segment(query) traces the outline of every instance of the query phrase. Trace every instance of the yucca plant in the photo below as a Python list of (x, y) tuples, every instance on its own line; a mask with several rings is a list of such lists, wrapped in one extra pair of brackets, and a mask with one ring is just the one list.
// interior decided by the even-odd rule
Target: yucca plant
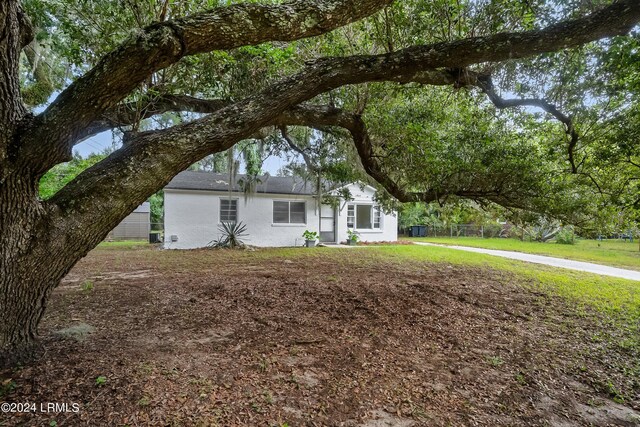
[(222, 222), (218, 228), (221, 233), (220, 239), (212, 242), (213, 247), (234, 249), (235, 248), (244, 247), (245, 245), (241, 238), (247, 236), (246, 230), (247, 226), (241, 222), (236, 223), (234, 222)]

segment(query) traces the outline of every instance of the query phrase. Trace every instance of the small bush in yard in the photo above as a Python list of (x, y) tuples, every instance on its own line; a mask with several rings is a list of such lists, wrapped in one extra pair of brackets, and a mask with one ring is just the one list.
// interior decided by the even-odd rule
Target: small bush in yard
[(574, 231), (571, 227), (566, 227), (559, 231), (555, 238), (556, 243), (561, 244), (567, 244), (572, 245), (576, 243), (576, 239), (575, 236)]
[(310, 240), (314, 241), (318, 239), (319, 237), (319, 236), (318, 232), (306, 230), (305, 231), (303, 234), (303, 238), (306, 240)]

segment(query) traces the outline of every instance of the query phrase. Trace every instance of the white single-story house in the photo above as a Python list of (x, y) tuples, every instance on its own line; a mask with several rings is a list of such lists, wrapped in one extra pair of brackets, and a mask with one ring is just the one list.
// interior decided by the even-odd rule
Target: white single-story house
[(395, 213), (385, 214), (374, 202), (375, 188), (366, 185), (354, 184), (347, 186), (353, 199), (348, 201), (340, 199), (336, 206), (325, 205), (319, 206), (311, 184), (294, 177), (261, 176), (254, 193), (246, 197), (242, 191), (240, 183), (247, 178), (243, 175), (238, 175), (231, 191), (229, 191), (229, 175), (207, 172), (186, 171), (177, 175), (164, 189), (164, 247), (168, 249), (188, 249), (205, 247), (221, 237), (219, 227), (222, 221), (241, 222), (247, 226), (244, 242), (249, 245), (271, 247), (301, 246), (305, 243), (302, 235), (305, 230), (320, 232), (320, 242), (331, 243), (344, 242), (347, 238), (347, 229), (353, 229), (359, 233), (361, 241), (397, 241), (397, 217)]

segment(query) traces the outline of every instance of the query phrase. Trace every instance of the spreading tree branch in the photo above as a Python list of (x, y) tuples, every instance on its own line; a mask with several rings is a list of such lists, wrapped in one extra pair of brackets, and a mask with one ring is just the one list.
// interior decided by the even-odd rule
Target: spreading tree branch
[[(95, 67), (64, 90), (48, 108), (37, 117), (22, 141), (24, 155), (35, 167), (34, 160), (40, 158), (58, 162), (70, 159), (73, 143), (82, 136), (83, 130), (120, 102), (152, 74), (175, 63), (185, 56), (217, 50), (224, 50), (271, 41), (290, 41), (321, 34), (361, 19), (375, 12), (393, 0), (325, 0), (312, 2), (297, 0), (278, 5), (264, 5), (245, 3), (222, 7), (186, 18), (158, 23), (145, 28), (102, 59)], [(42, 167), (51, 167), (50, 162), (45, 162)]]
[[(518, 99), (504, 99), (496, 93), (490, 75), (481, 74), (465, 69), (437, 69), (407, 75), (391, 76), (388, 80), (399, 83), (416, 83), (436, 86), (473, 87), (480, 88), (497, 108), (503, 109), (527, 106), (540, 108), (557, 119), (565, 126), (565, 130), (570, 139), (568, 146), (568, 157), (573, 173), (577, 173), (578, 169), (574, 159), (574, 153), (579, 137), (578, 133), (573, 125), (572, 118), (563, 113), (554, 105), (543, 99), (532, 98)], [(111, 111), (104, 114), (104, 118), (95, 122), (84, 131), (85, 138), (116, 127), (128, 126), (141, 120), (168, 112), (190, 112), (210, 114), (232, 102), (218, 99), (209, 100), (179, 95), (160, 95), (149, 99), (141, 109), (137, 103), (120, 105)], [(291, 146), (290, 138), (285, 137), (286, 129), (284, 129), (283, 138)], [(297, 147), (290, 147), (299, 153)], [(360, 114), (364, 108), (359, 107)]]
[(287, 143), (292, 150), (296, 152), (302, 156), (305, 163), (310, 171), (316, 173), (320, 170), (314, 163), (309, 154), (295, 143), (288, 133), (286, 124), (279, 127), (283, 138)]
[(400, 202), (426, 202), (439, 201), (451, 196), (456, 196), (479, 201), (491, 201), (509, 206), (520, 207), (516, 200), (511, 198), (509, 194), (503, 192), (502, 184), (498, 182), (490, 188), (478, 188), (474, 189), (462, 188), (451, 188), (440, 190), (434, 189), (422, 192), (410, 191), (393, 179), (391, 174), (380, 163), (365, 123), (360, 114), (347, 112), (343, 110), (331, 107), (317, 106), (298, 106), (285, 112), (278, 118), (277, 122), (279, 126), (290, 125), (304, 126), (318, 129), (322, 129), (329, 126), (342, 128), (350, 133), (365, 172)]
[[(569, 138), (569, 142), (567, 148), (568, 158), (571, 168), (572, 173), (577, 173), (579, 165), (576, 165), (575, 158), (575, 150), (577, 146), (579, 138), (579, 134), (575, 128), (572, 118), (561, 111), (553, 104), (544, 99), (536, 98), (528, 98), (506, 99), (501, 97), (496, 91), (490, 75), (477, 73), (467, 69), (458, 69), (451, 69), (447, 71), (448, 76), (442, 76), (437, 80), (442, 84), (452, 84), (456, 87), (476, 87), (483, 91), (496, 108), (501, 109), (524, 107), (534, 107), (539, 108), (552, 116), (564, 125), (565, 131)], [(428, 80), (433, 77), (427, 75), (420, 78), (423, 80)]]
[(568, 158), (572, 173), (578, 173), (578, 167), (575, 161), (575, 151), (579, 139), (579, 135), (574, 126), (572, 118), (563, 113), (554, 105), (543, 99), (532, 98), (516, 99), (505, 99), (497, 94), (490, 78), (481, 78), (477, 80), (478, 85), (491, 101), (498, 109), (502, 109), (518, 107), (538, 107), (554, 117), (564, 125), (565, 131), (569, 138), (569, 142), (567, 148)]
[[(397, 52), (374, 56), (357, 56), (342, 58), (327, 58), (318, 60), (310, 64), (307, 68), (320, 65), (326, 69), (327, 73), (344, 74), (347, 70), (356, 75), (346, 76), (342, 82), (336, 86), (361, 83), (369, 81), (393, 81), (401, 83), (415, 82), (436, 85), (469, 84), (479, 87), (482, 83), (475, 74), (466, 73), (457, 75), (453, 72), (445, 73), (442, 69), (459, 70), (477, 63), (521, 58), (580, 45), (593, 40), (625, 33), (640, 20), (640, 3), (633, 0), (623, 0), (583, 18), (559, 23), (544, 29), (518, 33), (503, 33), (490, 36), (464, 39), (459, 41), (407, 48)], [(115, 123), (131, 121), (118, 119), (112, 120), (114, 113), (117, 117), (123, 109), (114, 105), (104, 110), (75, 134), (73, 144), (96, 132), (92, 127), (97, 123), (103, 123), (97, 129), (107, 129)], [(565, 123), (566, 116), (556, 110), (558, 114), (557, 118)], [(148, 111), (161, 111), (152, 104)], [(380, 73), (380, 67), (389, 67), (386, 73)], [(180, 102), (175, 97), (169, 102), (177, 102), (178, 109)], [(211, 112), (204, 108), (201, 112)], [(296, 77), (304, 74), (304, 70)]]
[(127, 127), (146, 119), (168, 112), (186, 112), (206, 114), (210, 114), (218, 110), (223, 107), (230, 105), (231, 101), (220, 99), (203, 99), (185, 95), (164, 94), (150, 97), (140, 102), (135, 102), (117, 105), (116, 107), (106, 112), (98, 119), (92, 123), (78, 135), (80, 139), (75, 142), (76, 144), (81, 142), (85, 139), (102, 132), (117, 128)]

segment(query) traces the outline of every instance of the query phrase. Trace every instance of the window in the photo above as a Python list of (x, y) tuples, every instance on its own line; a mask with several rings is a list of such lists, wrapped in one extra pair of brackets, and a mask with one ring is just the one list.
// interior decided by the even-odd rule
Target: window
[(306, 224), (306, 202), (273, 201), (273, 222), (283, 224)]
[(347, 228), (366, 229), (381, 229), (381, 212), (379, 206), (351, 204), (347, 206)]
[(220, 222), (237, 222), (237, 199), (220, 199)]
[(350, 228), (355, 228), (355, 205), (348, 205), (347, 212), (347, 227)]
[(380, 229), (381, 219), (381, 212), (379, 206), (374, 206), (373, 211), (373, 228), (376, 229)]
[(356, 205), (356, 229), (368, 229), (373, 227), (371, 221), (372, 217), (371, 213), (372, 209), (372, 206), (366, 205)]

